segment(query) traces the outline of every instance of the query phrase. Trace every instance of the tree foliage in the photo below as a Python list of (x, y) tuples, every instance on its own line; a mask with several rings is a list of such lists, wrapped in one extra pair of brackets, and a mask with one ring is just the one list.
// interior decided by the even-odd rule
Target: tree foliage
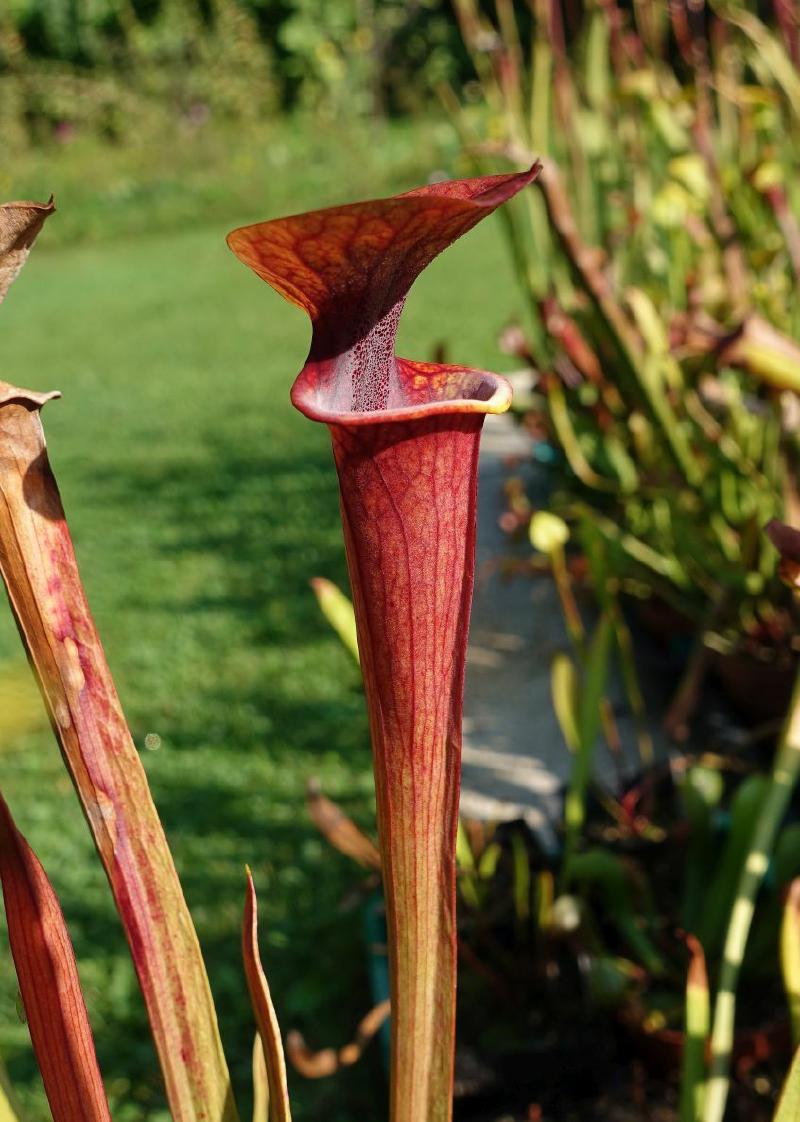
[(234, 117), (241, 119), (297, 106), (336, 116), (346, 113), (399, 113), (417, 110), (433, 99), (438, 83), (450, 80), (467, 65), (448, 0), (113, 0), (13, 0), (0, 15), (0, 135), (7, 144), (14, 139), (9, 130), (41, 139), (41, 132), (80, 127), (119, 139), (137, 117), (141, 124), (154, 104), (174, 118)]

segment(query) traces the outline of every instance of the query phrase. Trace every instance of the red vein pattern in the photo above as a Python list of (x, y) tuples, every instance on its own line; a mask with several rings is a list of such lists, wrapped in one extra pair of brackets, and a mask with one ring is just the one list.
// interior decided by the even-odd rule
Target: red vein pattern
[(292, 402), (308, 417), (329, 424), (339, 479), (344, 530), (373, 745), (380, 845), (389, 931), (392, 1019), (391, 1122), (447, 1122), (451, 1119), (455, 1022), (455, 845), (460, 777), (463, 676), (473, 583), (478, 447), (484, 416), (508, 409), (511, 389), (503, 378), (482, 371), (405, 360), (394, 355), (397, 324), (410, 284), (436, 255), (533, 180), (539, 167), (524, 173), (440, 183), (401, 196), (291, 217), (236, 230), (228, 239), (232, 250), (274, 288), (309, 314), (313, 328), (309, 357), (292, 390)]
[(41, 864), (14, 823), (6, 803), (0, 797), (0, 873), (11, 948), (29, 1030), (54, 1122), (111, 1122), (88, 1016), (81, 990), (72, 944), (58, 900)]

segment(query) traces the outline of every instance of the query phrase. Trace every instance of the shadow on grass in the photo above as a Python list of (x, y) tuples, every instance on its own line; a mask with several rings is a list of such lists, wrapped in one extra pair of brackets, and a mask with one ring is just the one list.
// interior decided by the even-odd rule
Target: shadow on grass
[[(138, 745), (157, 713), (164, 747), (144, 756), (155, 797), (201, 937), (239, 1102), (247, 1115), (253, 1023), (243, 977), (239, 937), (245, 861), (252, 865), (261, 901), (262, 952), (284, 1030), (298, 1026), (313, 1046), (344, 1043), (370, 1003), (359, 911), (340, 907), (359, 879), (359, 871), (323, 845), (304, 813), (303, 788), (308, 775), (319, 774), (329, 789), (369, 825), (371, 813), (367, 727), (357, 674), (320, 615), (307, 581), (319, 573), (346, 584), (335, 473), (327, 447), (301, 448), (295, 456), (259, 448), (229, 432), (207, 440), (192, 458), (137, 461), (73, 481), (91, 503), (85, 518), (121, 510), (147, 530), (141, 558), (132, 562), (120, 600), (121, 616), (141, 619), (143, 636), (152, 636), (156, 673), (173, 632), (188, 631), (182, 669), (198, 675), (197, 689), (156, 681), (151, 698), (135, 690), (128, 714)], [(106, 893), (82, 891), (65, 903), (79, 960), (86, 960), (100, 1015), (98, 1047), (106, 1080), (122, 1105), (115, 1114), (122, 1121), (160, 1117), (164, 1107), (142, 1008), (128, 968), (122, 937)], [(314, 1085), (292, 1078), (296, 1122), (381, 1120), (384, 1083), (377, 1048), (356, 1070)], [(26, 1079), (26, 1063), (15, 1062), (14, 1074)]]

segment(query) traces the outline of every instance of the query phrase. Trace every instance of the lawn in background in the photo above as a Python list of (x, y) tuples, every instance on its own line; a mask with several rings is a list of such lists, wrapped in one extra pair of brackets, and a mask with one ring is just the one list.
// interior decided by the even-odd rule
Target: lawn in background
[[(359, 873), (321, 842), (303, 812), (304, 784), (312, 774), (367, 827), (374, 814), (367, 727), (357, 671), (319, 616), (307, 581), (316, 574), (347, 581), (327, 430), (300, 417), (289, 406), (288, 389), (308, 346), (306, 320), (236, 261), (224, 245), (224, 234), (238, 223), (415, 186), (434, 168), (456, 174), (455, 140), (441, 124), (325, 135), (283, 124), (254, 137), (188, 137), (158, 155), (106, 150), (84, 142), (19, 161), (2, 171), (2, 196), (57, 196), (58, 211), (0, 312), (0, 378), (38, 389), (60, 388), (65, 396), (44, 411), (48, 440), (89, 596), (136, 743), (140, 748), (204, 948), (243, 1115), (249, 1110), (249, 1064), (253, 1025), (238, 955), (245, 862), (250, 862), (260, 894), (263, 955), (283, 1027), (301, 1027), (312, 1045), (343, 1044), (369, 1003), (358, 910), (341, 906)], [(116, 1122), (161, 1122), (168, 1117), (133, 972), (99, 864), (30, 681), (6, 606), (0, 614), (0, 786), (56, 886), (70, 924)], [(497, 329), (518, 307), (498, 232), (491, 219), (433, 264), (412, 293), (400, 330), (400, 352), (424, 359), (445, 342), (449, 359), (500, 369), (508, 364), (494, 347)], [(384, 1112), (381, 1061), (375, 1049), (357, 1069), (315, 1085), (290, 1075), (297, 1122), (380, 1122)], [(0, 1050), (20, 1091), (28, 1122), (49, 1117), (17, 1006), (13, 969), (4, 942), (0, 974)]]

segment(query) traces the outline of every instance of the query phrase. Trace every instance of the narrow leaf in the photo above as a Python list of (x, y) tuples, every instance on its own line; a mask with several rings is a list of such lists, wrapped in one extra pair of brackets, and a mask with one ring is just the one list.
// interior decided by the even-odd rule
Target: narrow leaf
[(518, 831), (511, 836), (511, 843), (513, 867), (513, 895), (515, 912), (517, 920), (520, 925), (524, 924), (530, 916), (531, 902), (531, 875), (530, 856), (524, 838)]
[(595, 847), (569, 857), (564, 870), (566, 885), (574, 883), (586, 887), (591, 886), (603, 895), (605, 913), (618, 929), (643, 966), (655, 977), (663, 976), (666, 968), (663, 957), (639, 922), (639, 918), (633, 904), (631, 879), (624, 861), (614, 853)]
[(265, 1055), (260, 1033), (255, 1032), (252, 1057), (253, 1106), (253, 1122), (268, 1122), (269, 1102), (269, 1086)]
[(778, 330), (764, 318), (756, 314), (751, 314), (736, 332), (731, 335), (718, 356), (719, 363), (744, 368), (757, 379), (778, 390), (790, 390), (796, 392), (800, 389), (800, 346), (791, 338)]
[(594, 633), (587, 653), (584, 684), (581, 694), (578, 719), (579, 725), (579, 738), (582, 751), (591, 752), (599, 732), (601, 717), (600, 705), (606, 688), (614, 633), (614, 621), (607, 611), (602, 615)]
[(682, 1065), (679, 1122), (701, 1122), (703, 1113), (706, 1068), (705, 1053), (710, 1026), (710, 1005), (708, 980), (705, 957), (702, 946), (696, 938), (689, 936), (687, 940), (691, 957), (688, 971), (685, 1001), (685, 1039)]
[(475, 856), (472, 851), (469, 837), (462, 818), (459, 817), (457, 828), (456, 847), (456, 857), (458, 869), (461, 873), (467, 872), (474, 873), (476, 868)]
[(198, 941), (139, 756), (131, 738), (98, 635), (86, 601), (58, 489), (49, 464), (39, 410), (54, 395), (32, 393), (0, 382), (0, 568), (20, 633), (46, 703), (50, 719), (111, 886), (141, 986), (175, 1122), (233, 1122), (237, 1117), (219, 1037), (214, 1007)]
[(573, 754), (579, 749), (579, 739), (577, 715), (578, 678), (575, 666), (570, 656), (559, 652), (554, 658), (551, 667), (551, 691), (553, 704), (558, 723), (567, 746)]
[(777, 1110), (773, 1118), (773, 1122), (796, 1122), (800, 1115), (800, 1048), (795, 1054), (791, 1067), (783, 1088)]
[(718, 950), (722, 945), (734, 905), (742, 872), (745, 866), (758, 819), (769, 793), (770, 781), (766, 776), (754, 774), (747, 777), (739, 786), (733, 800), (730, 813), (730, 826), (727, 840), (718, 860), (714, 875), (705, 895), (700, 930), (701, 941), (709, 954)]
[(267, 980), (262, 967), (258, 945), (257, 899), (251, 873), (247, 868), (247, 886), (245, 900), (242, 940), (243, 955), (246, 978), (265, 1057), (269, 1090), (269, 1122), (291, 1122), (291, 1115), (286, 1075), (286, 1070), (280, 1031)]
[(0, 870), (10, 943), (29, 1029), (54, 1122), (110, 1122), (109, 1111), (70, 938), (61, 908), (42, 866), (15, 825), (5, 802), (0, 796)]
[(311, 585), (323, 614), (355, 661), (360, 662), (355, 617), (352, 601), (332, 582), (322, 577), (312, 578)]
[(20, 1106), (10, 1080), (5, 1064), (0, 1059), (0, 1122), (20, 1122), (22, 1115)]
[(780, 945), (781, 970), (790, 1013), (793, 1042), (796, 1048), (800, 1043), (800, 878), (795, 878), (790, 885), (784, 908), (781, 928)]
[(487, 846), (482, 854), (478, 863), (478, 874), (482, 880), (488, 880), (494, 877), (502, 853), (502, 849), (499, 843), (495, 842)]
[(341, 809), (338, 805), (323, 794), (317, 780), (313, 779), (308, 782), (306, 804), (311, 818), (318, 830), (336, 850), (356, 861), (361, 867), (380, 870), (380, 854), (376, 845)]
[[(734, 1048), (734, 1032), (738, 984), (754, 914), (756, 899), (765, 877), (778, 832), (800, 775), (800, 678), (797, 679), (775, 757), (768, 791), (753, 815), (755, 822), (748, 843), (746, 859), (742, 867), (723, 947), (711, 1039), (711, 1060), (704, 1112), (704, 1122), (723, 1122), (730, 1081), (730, 1069)], [(778, 1111), (780, 1121), (797, 1118), (797, 1097), (794, 1097), (795, 1113)], [(795, 1086), (792, 1093), (797, 1096), (798, 1090)]]

